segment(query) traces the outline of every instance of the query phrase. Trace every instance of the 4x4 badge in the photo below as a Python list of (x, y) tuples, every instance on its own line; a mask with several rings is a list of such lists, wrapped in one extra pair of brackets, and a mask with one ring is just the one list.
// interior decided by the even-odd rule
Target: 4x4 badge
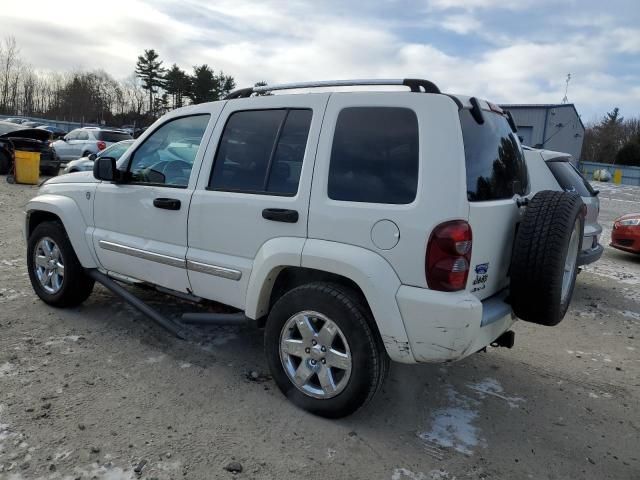
[(489, 263), (482, 263), (484, 264), (479, 264), (475, 266), (475, 273), (479, 275), (482, 275), (487, 273), (489, 268)]

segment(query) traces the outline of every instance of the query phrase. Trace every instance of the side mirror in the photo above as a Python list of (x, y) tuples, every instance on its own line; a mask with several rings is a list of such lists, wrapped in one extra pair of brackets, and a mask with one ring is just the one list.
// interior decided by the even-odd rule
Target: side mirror
[(91, 153), (88, 157), (89, 160), (94, 161), (96, 160), (97, 156), (95, 153)]
[(112, 157), (98, 157), (94, 163), (93, 172), (95, 178), (99, 180), (111, 182), (117, 182), (121, 180), (121, 172), (118, 171), (116, 165), (116, 159)]

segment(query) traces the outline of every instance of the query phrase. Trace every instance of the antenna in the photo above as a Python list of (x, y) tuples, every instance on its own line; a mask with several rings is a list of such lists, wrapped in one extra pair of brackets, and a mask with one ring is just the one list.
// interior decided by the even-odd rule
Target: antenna
[(571, 78), (571, 73), (568, 73), (566, 79), (565, 94), (563, 98), (561, 103), (564, 104), (568, 103), (568, 91), (569, 85)]

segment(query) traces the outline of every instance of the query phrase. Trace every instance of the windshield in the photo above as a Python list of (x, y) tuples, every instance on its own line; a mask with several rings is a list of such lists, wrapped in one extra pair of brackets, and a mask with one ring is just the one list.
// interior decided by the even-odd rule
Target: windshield
[(482, 201), (512, 198), (514, 194), (524, 195), (528, 187), (528, 177), (524, 157), (520, 143), (517, 137), (511, 129), (506, 118), (498, 113), (484, 111), (484, 124), (478, 124), (468, 109), (463, 109), (459, 113), (463, 136), (466, 163), (467, 195), (469, 201)]
[(110, 146), (98, 154), (99, 157), (111, 157), (118, 160), (134, 142), (133, 140), (129, 141), (124, 141)]

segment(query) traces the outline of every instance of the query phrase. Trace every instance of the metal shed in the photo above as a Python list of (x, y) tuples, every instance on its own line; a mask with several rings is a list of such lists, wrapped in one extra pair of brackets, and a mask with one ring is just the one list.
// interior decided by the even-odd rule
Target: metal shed
[(577, 163), (580, 158), (585, 130), (584, 125), (578, 114), (574, 104), (567, 103), (565, 104), (521, 104), (501, 105), (502, 108), (510, 111), (518, 128), (518, 134), (524, 144), (532, 147), (563, 152), (571, 154)]

